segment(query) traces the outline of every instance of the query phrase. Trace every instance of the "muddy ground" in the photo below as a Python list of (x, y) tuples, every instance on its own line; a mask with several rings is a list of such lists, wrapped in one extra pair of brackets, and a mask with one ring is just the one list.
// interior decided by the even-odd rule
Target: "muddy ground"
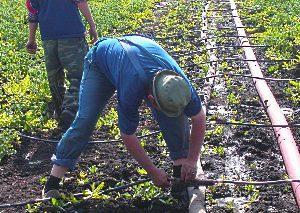
[[(231, 126), (220, 126), (207, 124), (208, 131), (202, 154), (202, 165), (207, 177), (212, 178), (218, 178), (252, 180), (274, 180), (286, 178), (283, 162), (272, 129), (266, 128)], [(136, 31), (149, 34), (155, 37), (165, 37), (156, 40), (175, 57), (181, 66), (196, 63), (193, 67), (186, 68), (187, 74), (200, 92), (204, 82), (199, 80), (199, 75), (203, 75), (204, 65), (196, 61), (197, 55), (191, 55), (188, 51), (206, 48), (200, 38), (200, 34), (197, 30), (201, 29), (201, 16), (202, 4), (187, 0), (184, 7), (174, 1), (169, 1), (166, 5), (162, 4), (155, 8), (156, 19), (145, 21), (145, 25)], [(41, 180), (49, 174), (51, 167), (50, 156), (54, 153), (55, 145), (25, 139), (17, 149), (17, 154), (4, 160), (0, 165), (0, 203), (12, 203), (40, 197), (43, 184)], [(122, 143), (90, 145), (86, 151), (82, 154), (76, 172), (68, 173), (62, 188), (64, 192), (78, 193), (87, 188), (91, 182), (105, 182), (105, 188), (113, 187), (121, 183), (129, 183), (144, 178), (137, 171), (138, 165), (126, 151)], [(298, 212), (296, 206), (290, 186), (286, 185), (253, 187), (238, 187), (230, 185), (219, 185), (207, 188), (206, 199), (207, 212)], [(269, 123), (268, 119), (260, 103), (252, 83), (251, 79), (235, 78), (230, 81), (224, 79), (216, 79), (214, 87), (215, 92), (207, 108), (207, 119), (209, 123), (217, 118), (246, 122)], [(74, 204), (67, 204), (59, 208), (47, 203), (37, 207), (37, 211), (61, 212), (188, 212), (186, 203), (181, 203), (174, 200), (166, 202), (170, 197), (169, 189), (148, 201), (142, 196), (132, 196), (128, 199), (120, 194), (134, 194), (134, 190), (130, 188), (119, 193), (111, 193), (109, 198), (102, 200), (91, 199)], [(159, 143), (159, 139), (154, 135), (145, 139), (145, 148), (155, 163), (171, 174), (171, 164), (164, 146)], [(142, 110), (143, 115), (139, 127), (138, 134), (144, 134), (143, 129), (147, 129), (151, 132), (158, 130), (156, 123)], [(272, 88), (279, 94), (280, 104), (286, 108), (293, 108), (282, 92), (285, 84), (271, 84)], [(106, 125), (94, 132), (93, 139), (107, 140), (113, 137), (108, 133), (113, 127)], [(242, 74), (249, 74), (246, 65), (240, 62), (228, 62), (223, 71), (237, 70)], [(237, 55), (236, 50), (221, 50), (216, 52), (217, 56), (221, 58)], [(88, 174), (89, 183), (77, 184), (82, 170)], [(53, 138), (53, 131), (43, 133), (37, 133), (36, 137)], [(24, 207), (6, 209), (2, 212), (21, 212), (26, 211)], [(185, 29), (177, 29), (188, 22), (187, 20), (198, 20)], [(226, 97), (233, 92), (238, 102), (234, 103)], [(238, 44), (233, 40), (218, 41), (217, 46), (225, 43)], [(90, 174), (88, 169), (95, 165), (98, 169), (96, 174)], [(231, 26), (230, 21), (220, 20), (218, 25)], [(113, 99), (105, 111), (107, 112), (116, 105)], [(187, 55), (179, 57), (175, 56), (179, 50)], [(294, 133), (299, 141), (299, 130), (294, 128)], [(263, 58), (263, 49), (256, 50)], [(289, 117), (289, 121), (293, 121), (296, 116)], [(263, 64), (264, 69), (269, 65)], [(170, 21), (170, 24), (166, 23), (166, 19)], [(203, 50), (202, 55), (207, 54)], [(173, 27), (177, 22), (178, 26)]]

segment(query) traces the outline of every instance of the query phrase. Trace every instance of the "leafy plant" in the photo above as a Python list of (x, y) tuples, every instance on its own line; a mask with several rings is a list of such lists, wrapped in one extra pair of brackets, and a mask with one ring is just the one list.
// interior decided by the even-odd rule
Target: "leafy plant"
[(215, 154), (217, 154), (221, 157), (224, 156), (225, 152), (224, 147), (222, 146), (215, 146), (212, 148), (212, 152)]
[(102, 194), (101, 191), (104, 188), (105, 184), (103, 181), (102, 183), (97, 186), (96, 187), (96, 183), (93, 183), (89, 186), (91, 186), (91, 189), (88, 189), (83, 192), (85, 197), (83, 198), (87, 199), (89, 198), (98, 199), (108, 199), (109, 197), (109, 196)]
[(28, 204), (25, 206), (26, 212), (31, 213), (35, 213), (39, 212), (39, 207), (40, 209), (41, 204), (39, 201), (38, 203), (32, 204)]
[(96, 174), (98, 170), (97, 166), (93, 165), (90, 167), (89, 166), (89, 170), (90, 174)]
[(285, 88), (285, 92), (290, 98), (290, 99), (295, 106), (299, 105), (300, 101), (300, 81), (290, 81), (289, 87)]
[(84, 185), (88, 183), (89, 182), (89, 178), (87, 177), (87, 173), (86, 173), (82, 171), (80, 171), (79, 176), (77, 180), (78, 185)]
[(45, 177), (41, 177), (39, 180), (40, 184), (43, 185), (47, 182), (47, 178), (44, 176)]
[(162, 197), (163, 195), (163, 193), (161, 189), (157, 187), (156, 187), (150, 182), (145, 182), (147, 183), (140, 184), (133, 187), (133, 198), (138, 197), (142, 198), (142, 200), (151, 200), (158, 197)]
[(237, 95), (233, 93), (229, 93), (227, 96), (228, 103), (234, 105), (236, 105), (240, 103), (240, 100), (239, 95)]

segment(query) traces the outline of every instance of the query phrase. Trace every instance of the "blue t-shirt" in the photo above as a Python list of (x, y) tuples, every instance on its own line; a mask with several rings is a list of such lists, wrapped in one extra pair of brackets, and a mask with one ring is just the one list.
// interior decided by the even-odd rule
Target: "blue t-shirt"
[(85, 28), (82, 22), (80, 14), (76, 3), (83, 1), (81, 0), (27, 0), (26, 3), (29, 13), (29, 22), (38, 22), (40, 27), (41, 37), (42, 40), (51, 40), (56, 39), (71, 38), (84, 37)]
[(141, 36), (125, 36), (121, 38), (123, 39), (129, 40), (139, 62), (147, 76), (147, 82), (143, 81), (135, 68), (132, 64), (125, 51), (117, 38), (108, 38), (98, 43), (94, 54), (94, 60), (100, 71), (104, 73), (115, 87), (117, 91), (119, 127), (121, 132), (129, 135), (134, 134), (139, 123), (139, 114), (138, 110), (143, 99), (146, 99), (146, 88), (149, 87), (156, 72), (163, 69), (167, 69), (172, 70), (178, 73), (189, 83), (192, 95), (190, 103), (184, 108), (184, 114), (190, 117), (198, 114), (201, 109), (201, 102), (199, 97), (182, 70), (171, 56), (160, 46), (152, 40)]

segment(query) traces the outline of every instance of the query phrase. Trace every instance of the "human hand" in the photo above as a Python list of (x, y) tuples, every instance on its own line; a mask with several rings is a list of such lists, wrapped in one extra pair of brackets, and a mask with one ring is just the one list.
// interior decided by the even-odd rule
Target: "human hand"
[(182, 164), (181, 171), (181, 180), (187, 182), (185, 181), (194, 180), (196, 178), (197, 172), (197, 161), (193, 161), (188, 159), (185, 159)]
[(36, 41), (31, 41), (29, 40), (26, 45), (26, 49), (28, 53), (32, 54), (36, 54), (37, 50), (37, 45)]
[(168, 176), (164, 171), (157, 168), (153, 168), (155, 169), (149, 173), (150, 176), (155, 186), (162, 188), (166, 188), (171, 186), (171, 184), (169, 180)]
[(92, 44), (93, 44), (97, 41), (98, 37), (98, 32), (97, 34), (96, 26), (94, 25), (92, 26), (90, 26), (89, 33), (91, 42), (90, 40), (91, 45)]

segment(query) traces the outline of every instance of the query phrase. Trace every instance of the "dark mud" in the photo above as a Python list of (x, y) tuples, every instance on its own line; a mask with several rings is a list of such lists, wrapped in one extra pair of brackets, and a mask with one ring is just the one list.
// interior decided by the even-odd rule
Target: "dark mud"
[[(283, 162), (272, 129), (249, 127), (207, 125), (208, 132), (202, 156), (202, 165), (207, 177), (212, 178), (218, 178), (252, 180), (273, 180), (286, 178)], [(200, 38), (202, 3), (194, 1), (185, 1), (185, 5), (180, 1), (169, 1), (166, 6), (153, 8), (155, 12), (155, 19), (145, 21), (144, 26), (133, 33), (142, 33), (163, 39), (156, 39), (160, 44), (174, 56), (182, 67), (192, 63), (196, 65), (185, 69), (189, 78), (193, 81), (197, 91), (201, 91), (204, 82), (197, 79), (206, 72), (207, 64), (202, 63), (207, 59), (204, 42)], [(55, 149), (54, 145), (34, 141), (24, 140), (18, 149), (17, 154), (3, 161), (0, 166), (0, 203), (12, 203), (41, 197), (41, 192), (43, 185), (43, 178), (49, 174), (51, 167), (50, 158)], [(122, 143), (90, 145), (81, 156), (76, 172), (68, 173), (61, 190), (67, 193), (78, 193), (90, 187), (93, 182), (100, 183), (105, 181), (105, 188), (136, 181), (145, 177), (137, 172), (138, 165), (126, 151)], [(207, 188), (206, 199), (207, 212), (298, 212), (293, 196), (291, 187), (287, 185), (252, 187), (240, 187), (229, 185), (218, 185)], [(53, 206), (48, 203), (38, 206), (36, 211), (60, 212), (187, 212), (187, 204), (179, 203), (174, 200), (167, 202), (170, 197), (169, 190), (145, 200), (145, 191), (150, 187), (146, 185), (139, 190), (130, 188), (119, 193), (111, 193), (107, 198), (99, 200), (95, 199), (83, 200), (75, 204), (65, 203), (62, 208)], [(269, 123), (268, 119), (258, 98), (251, 80), (242, 78), (229, 79), (218, 79), (214, 88), (215, 93), (207, 108), (207, 118), (208, 122), (217, 118), (245, 122)], [(158, 135), (144, 138), (145, 148), (155, 163), (171, 174), (171, 164), (164, 146), (160, 144)], [(142, 117), (137, 135), (144, 134), (143, 129), (154, 131), (159, 129), (143, 107), (141, 113)], [(102, 140), (115, 139), (113, 125), (107, 124), (96, 130), (92, 139)], [(241, 74), (250, 74), (245, 63), (228, 61), (227, 65), (218, 68), (224, 72), (235, 71)], [(285, 84), (272, 84), (272, 91), (276, 91), (281, 106), (288, 108), (294, 108), (282, 92)], [(226, 49), (216, 52), (219, 58), (236, 56), (243, 57), (239, 51)], [(237, 40), (218, 39), (217, 45), (231, 44), (236, 46)], [(218, 21), (218, 26), (232, 26), (230, 20), (223, 19)], [(2, 212), (24, 212), (25, 208), (11, 208)], [(231, 92), (238, 98), (237, 103), (233, 103), (227, 97)], [(44, 138), (53, 138), (52, 132), (38, 134)], [(298, 121), (299, 113), (291, 117), (289, 121)], [(112, 100), (106, 112), (115, 106), (115, 100)], [(189, 54), (189, 51), (204, 50), (199, 54)], [(300, 137), (299, 129), (293, 129), (296, 135), (296, 139)], [(92, 166), (97, 167), (97, 172), (92, 174), (90, 170)], [(256, 50), (263, 60), (263, 50)], [(112, 123), (116, 123), (116, 118), (112, 118)], [(84, 182), (84, 173), (88, 179)], [(211, 33), (226, 33), (220, 31)], [(185, 56), (175, 56), (179, 53)], [(123, 31), (117, 31), (118, 35)], [(290, 73), (287, 77), (293, 77)]]

